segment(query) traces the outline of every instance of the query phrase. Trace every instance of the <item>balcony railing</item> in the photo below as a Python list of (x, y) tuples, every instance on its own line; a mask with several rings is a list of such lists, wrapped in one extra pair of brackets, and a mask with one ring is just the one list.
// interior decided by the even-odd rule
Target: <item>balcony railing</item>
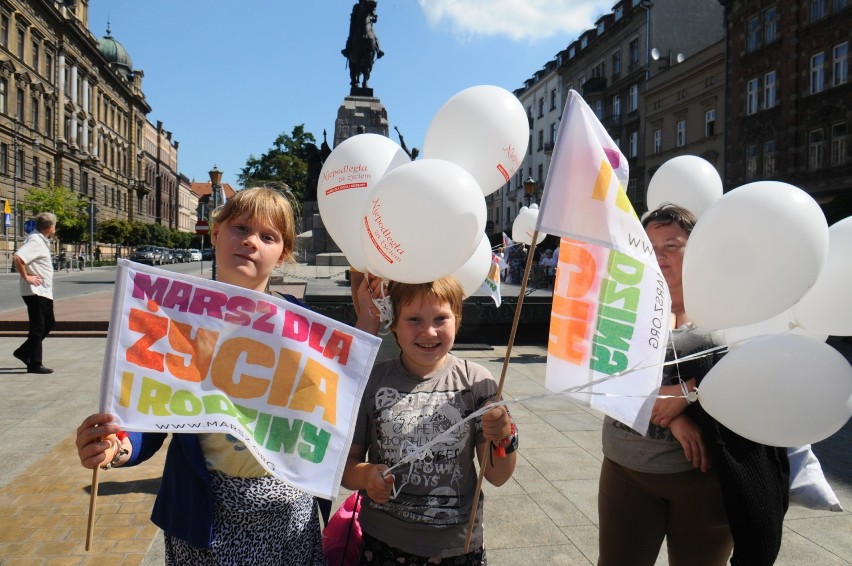
[(582, 86), (583, 97), (584, 96), (595, 93), (604, 91), (606, 89), (607, 81), (606, 77), (594, 77), (587, 80)]

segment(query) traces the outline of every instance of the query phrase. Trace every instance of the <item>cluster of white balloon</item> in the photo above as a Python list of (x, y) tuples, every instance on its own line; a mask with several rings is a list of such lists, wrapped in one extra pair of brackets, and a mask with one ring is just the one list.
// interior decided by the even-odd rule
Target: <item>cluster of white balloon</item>
[(852, 416), (852, 368), (844, 357), (825, 342), (828, 335), (852, 336), (852, 298), (848, 286), (852, 276), (852, 216), (829, 227), (819, 206), (809, 194), (794, 186), (773, 180), (749, 183), (722, 194), (722, 183), (712, 165), (696, 156), (681, 156), (665, 162), (650, 180), (647, 199), (651, 210), (667, 202), (686, 207), (699, 218), (686, 246), (683, 264), (683, 287), (685, 310), (698, 327), (723, 331), (731, 351), (706, 375), (697, 393), (703, 407), (717, 420), (740, 435), (760, 443), (777, 446), (799, 446), (824, 439), (839, 430)]
[(452, 273), (460, 280), (467, 296), (473, 294), (486, 279), (491, 263), (491, 247), (485, 234), (486, 208), (484, 197), (502, 187), (519, 168), (528, 143), (529, 125), (524, 108), (513, 94), (497, 86), (481, 85), (463, 90), (449, 99), (432, 119), (423, 144), (423, 159), (412, 161), (400, 146), (385, 136), (364, 133), (352, 137), (336, 146), (324, 164), (318, 184), (318, 204), (325, 227), (353, 267), (396, 281), (411, 283), (429, 282)]

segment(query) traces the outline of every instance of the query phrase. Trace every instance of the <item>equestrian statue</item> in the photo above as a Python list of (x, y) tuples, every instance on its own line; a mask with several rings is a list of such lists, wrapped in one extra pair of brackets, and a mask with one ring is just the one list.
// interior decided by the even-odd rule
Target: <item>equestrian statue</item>
[(347, 59), (350, 75), (351, 94), (356, 96), (356, 91), (359, 87), (359, 77), (361, 89), (368, 89), (368, 82), (374, 61), (384, 55), (374, 31), (374, 25), (377, 20), (377, 0), (360, 0), (353, 7), (350, 19), (350, 29), (345, 48), (341, 52)]

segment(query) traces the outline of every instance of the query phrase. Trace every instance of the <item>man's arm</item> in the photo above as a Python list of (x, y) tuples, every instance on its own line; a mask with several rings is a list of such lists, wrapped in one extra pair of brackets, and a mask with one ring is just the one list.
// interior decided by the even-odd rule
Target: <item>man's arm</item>
[(22, 278), (29, 284), (39, 286), (42, 284), (42, 278), (37, 275), (31, 275), (27, 272), (26, 268), (26, 264), (23, 259), (16, 255), (13, 255), (12, 258), (16, 269)]

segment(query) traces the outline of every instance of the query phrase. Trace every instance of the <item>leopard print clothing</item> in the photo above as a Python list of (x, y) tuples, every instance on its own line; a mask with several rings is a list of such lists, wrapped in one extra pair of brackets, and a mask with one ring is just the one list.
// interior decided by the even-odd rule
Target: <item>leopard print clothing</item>
[(207, 566), (324, 565), (317, 507), (313, 497), (270, 476), (255, 478), (234, 477), (211, 471), (212, 490), (215, 502), (212, 543), (211, 548), (198, 548), (181, 539), (169, 535), (165, 536), (166, 566), (188, 565)]
[(362, 537), (362, 544), (359, 564), (365, 566), (487, 566), (486, 552), (484, 547), (461, 555), (446, 557), (424, 557), (404, 552), (400, 549), (392, 547), (380, 540), (363, 532)]

